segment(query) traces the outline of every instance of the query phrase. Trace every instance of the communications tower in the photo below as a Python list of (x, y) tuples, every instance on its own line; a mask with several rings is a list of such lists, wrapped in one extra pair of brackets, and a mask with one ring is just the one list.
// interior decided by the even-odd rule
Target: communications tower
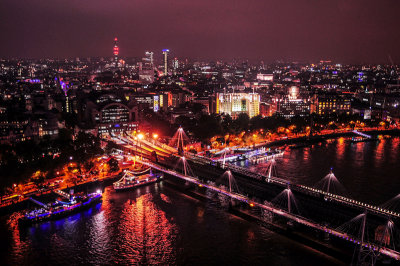
[(115, 65), (117, 68), (118, 64), (119, 48), (118, 45), (118, 40), (115, 36), (114, 43), (113, 52)]

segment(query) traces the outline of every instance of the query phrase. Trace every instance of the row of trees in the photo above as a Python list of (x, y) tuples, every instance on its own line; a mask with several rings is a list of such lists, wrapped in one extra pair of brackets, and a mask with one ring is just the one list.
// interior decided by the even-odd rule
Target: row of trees
[(54, 140), (47, 138), (42, 139), (40, 142), (28, 141), (11, 144), (3, 144), (0, 148), (0, 187), (3, 188), (9, 187), (13, 184), (25, 181), (34, 176), (34, 173), (39, 172), (41, 176), (37, 176), (34, 180), (43, 181), (44, 178), (51, 178), (55, 176), (56, 171), (69, 162), (75, 161), (80, 171), (84, 167), (89, 168), (90, 160), (94, 157), (103, 153), (100, 144), (100, 139), (90, 134), (80, 132), (74, 137), (71, 131), (66, 129), (60, 129), (58, 137)]
[[(181, 126), (196, 138), (206, 142), (211, 138), (215, 136), (229, 134), (237, 134), (244, 131), (252, 131), (261, 129), (275, 133), (281, 127), (288, 127), (292, 126), (294, 133), (306, 132), (307, 127), (314, 132), (317, 132), (323, 129), (335, 129), (344, 124), (345, 125), (354, 126), (354, 122), (362, 118), (358, 115), (337, 114), (335, 113), (328, 115), (319, 115), (314, 113), (305, 117), (295, 116), (289, 119), (276, 115), (269, 117), (255, 116), (250, 119), (248, 115), (242, 112), (234, 121), (230, 115), (206, 114), (201, 115), (198, 119), (185, 116), (177, 117), (176, 124)], [(366, 120), (364, 122), (366, 126), (378, 126), (381, 120)]]

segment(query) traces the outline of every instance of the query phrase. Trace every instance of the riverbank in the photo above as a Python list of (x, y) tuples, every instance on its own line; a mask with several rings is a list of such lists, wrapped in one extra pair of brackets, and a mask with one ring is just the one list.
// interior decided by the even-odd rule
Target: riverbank
[[(339, 132), (335, 133), (321, 135), (316, 135), (309, 137), (305, 137), (305, 136), (293, 138), (282, 139), (266, 143), (261, 143), (255, 146), (256, 148), (265, 147), (269, 148), (270, 147), (280, 146), (287, 145), (302, 143), (310, 144), (317, 143), (329, 139), (333, 139), (342, 137), (346, 137), (357, 136), (354, 132)], [(372, 136), (385, 135), (396, 136), (400, 136), (400, 129), (391, 129), (387, 130), (379, 130), (359, 131)]]
[[(120, 176), (121, 172), (117, 173), (104, 178), (86, 182), (69, 187), (61, 188), (59, 189), (68, 192), (69, 190), (80, 191), (90, 190), (94, 191), (100, 188), (103, 188), (110, 185), (117, 180)], [(10, 204), (0, 206), (0, 215), (3, 215), (18, 211), (24, 210), (24, 209), (28, 208), (29, 204), (29, 197), (33, 195), (37, 196), (41, 196), (45, 194), (53, 193), (54, 190), (50, 190), (43, 193), (39, 192), (30, 194), (30, 196), (26, 196), (22, 199)]]

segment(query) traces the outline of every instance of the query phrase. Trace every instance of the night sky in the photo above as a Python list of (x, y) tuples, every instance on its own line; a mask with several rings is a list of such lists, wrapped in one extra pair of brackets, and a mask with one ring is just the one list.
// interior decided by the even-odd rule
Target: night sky
[(275, 60), (300, 61), (332, 60), (344, 63), (390, 63), (389, 55), (395, 63), (400, 63), (400, 0), (239, 0), (44, 0), (0, 0), (0, 57), (68, 57), (111, 56), (114, 36), (120, 39), (120, 56), (142, 56), (145, 50), (151, 50), (158, 54), (164, 48), (169, 48), (174, 56), (179, 58), (204, 59), (223, 59), (242, 58), (271, 62)]

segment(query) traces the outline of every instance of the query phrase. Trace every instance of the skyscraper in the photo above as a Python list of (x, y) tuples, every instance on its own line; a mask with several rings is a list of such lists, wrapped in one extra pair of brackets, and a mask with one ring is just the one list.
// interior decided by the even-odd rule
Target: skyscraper
[(164, 70), (164, 75), (168, 75), (168, 58), (169, 50), (167, 49), (163, 49), (162, 52), (163, 52)]
[(175, 76), (177, 72), (177, 70), (179, 67), (179, 62), (177, 58), (175, 57), (173, 61), (173, 65), (172, 63), (173, 67), (173, 72)]
[(145, 58), (143, 58), (144, 63), (148, 65), (146, 66), (153, 68), (154, 64), (153, 56), (154, 54), (155, 53), (151, 52), (146, 51), (145, 54)]
[(148, 84), (153, 82), (154, 80), (154, 69), (153, 56), (153, 52), (149, 52), (147, 51), (145, 52), (145, 56), (146, 57), (142, 58), (142, 62), (140, 62), (139, 73), (139, 77), (140, 81), (144, 84)]
[(114, 42), (113, 53), (114, 57), (114, 61), (116, 68), (118, 65), (118, 61), (119, 49), (118, 44), (118, 40), (115, 36)]

